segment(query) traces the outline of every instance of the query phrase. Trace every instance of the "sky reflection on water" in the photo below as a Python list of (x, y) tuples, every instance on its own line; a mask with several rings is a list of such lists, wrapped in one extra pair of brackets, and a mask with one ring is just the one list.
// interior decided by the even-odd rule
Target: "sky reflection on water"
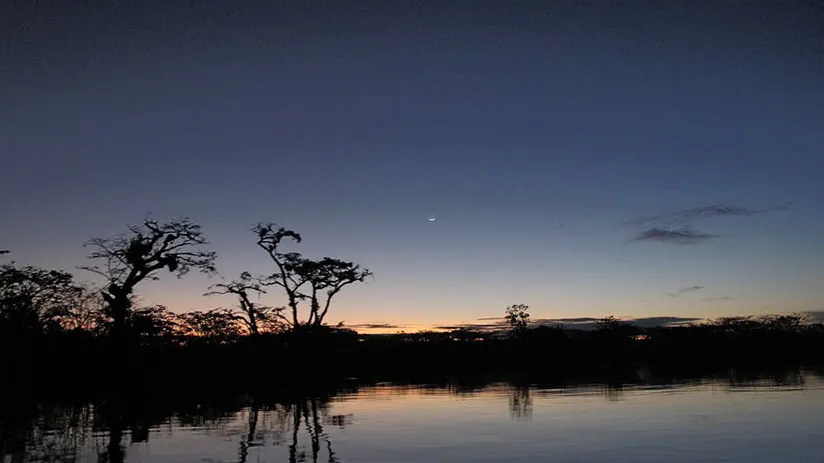
[[(372, 462), (466, 461), (685, 462), (706, 461), (725, 462), (822, 461), (824, 453), (818, 445), (824, 437), (824, 382), (814, 375), (790, 375), (756, 380), (707, 380), (665, 385), (553, 387), (504, 383), (464, 386), (378, 384), (324, 398), (294, 399), (291, 403), (258, 401), (248, 396), (221, 404), (193, 404), (160, 412), (116, 410), (112, 404), (89, 404), (73, 407), (41, 405), (25, 431), (5, 420), (0, 441), (4, 463), (22, 461), (115, 461), (142, 462), (281, 462), (285, 461)], [(21, 431), (25, 436), (25, 451), (20, 445)], [(120, 452), (115, 437), (121, 431)]]

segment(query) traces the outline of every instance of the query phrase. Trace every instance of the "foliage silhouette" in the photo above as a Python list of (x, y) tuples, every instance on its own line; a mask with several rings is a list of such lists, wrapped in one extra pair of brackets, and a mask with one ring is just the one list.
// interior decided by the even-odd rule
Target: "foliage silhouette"
[(202, 234), (200, 227), (185, 218), (164, 223), (146, 218), (141, 226), (129, 226), (129, 233), (109, 238), (94, 238), (85, 245), (97, 249), (89, 255), (90, 259), (103, 261), (102, 265), (80, 267), (105, 278), (105, 286), (100, 292), (105, 302), (107, 314), (112, 320), (111, 328), (113, 336), (120, 338), (126, 336), (134, 291), (137, 285), (145, 280), (155, 280), (159, 278), (158, 273), (164, 269), (181, 277), (192, 269), (197, 269), (206, 274), (216, 274), (214, 263), (216, 256), (214, 252), (201, 250), (200, 246), (208, 244)]
[[(530, 326), (527, 305), (514, 305), (506, 308), (507, 321), (517, 336), (508, 336), (504, 323), (486, 331), (468, 326), (450, 330), (386, 335), (367, 335), (324, 324), (333, 298), (346, 286), (363, 281), (373, 273), (352, 263), (330, 258), (310, 260), (299, 254), (279, 250), (284, 240), (301, 241), (297, 233), (270, 224), (256, 226), (257, 243), (277, 266), (275, 274), (259, 278), (245, 272), (232, 282), (212, 285), (205, 294), (230, 294), (238, 298), (237, 308), (175, 313), (161, 305), (138, 307), (135, 292), (140, 282), (155, 279), (168, 270), (180, 277), (192, 268), (214, 274), (215, 253), (200, 250), (206, 243), (199, 227), (185, 219), (164, 224), (149, 220), (116, 238), (92, 240), (95, 258), (104, 264), (87, 268), (106, 277), (106, 286), (97, 292), (75, 282), (68, 272), (7, 264), (0, 266), (0, 350), (16, 354), (0, 357), (0, 368), (10, 379), (9, 384), (23, 390), (40, 391), (52, 388), (50, 377), (77, 378), (63, 387), (70, 389), (113, 389), (129, 383), (150, 387), (159, 379), (184, 383), (203, 377), (254, 371), (260, 380), (298, 386), (344, 378), (404, 378), (438, 374), (523, 374), (556, 377), (633, 371), (643, 367), (651, 371), (720, 369), (745, 365), (824, 365), (824, 326), (796, 314), (753, 317), (729, 317), (693, 325), (642, 327), (611, 317), (602, 318), (593, 332), (557, 326)], [(284, 289), (288, 305), (283, 309), (270, 308), (254, 299), (274, 287)], [(261, 365), (269, 365), (277, 358), (277, 369), (260, 369)], [(111, 349), (113, 343), (129, 349)]]
[(243, 323), (250, 334), (257, 335), (262, 331), (280, 331), (282, 323), (290, 321), (282, 315), (283, 309), (269, 307), (252, 301), (252, 294), (259, 296), (266, 293), (265, 284), (260, 278), (253, 278), (249, 272), (243, 272), (238, 279), (226, 284), (211, 285), (205, 296), (230, 294), (236, 296), (238, 300), (237, 311), (241, 314), (235, 318)]
[(66, 319), (71, 318), (81, 306), (86, 293), (85, 288), (74, 282), (72, 275), (63, 271), (42, 269), (29, 266), (19, 267), (13, 264), (0, 265), (0, 326), (19, 333), (42, 333), (59, 329)]
[[(252, 231), (258, 236), (257, 245), (267, 253), (278, 269), (265, 281), (269, 285), (279, 286), (285, 291), (292, 319), (283, 318), (293, 329), (302, 326), (321, 326), (331, 305), (332, 298), (348, 285), (364, 281), (373, 273), (367, 269), (362, 269), (356, 264), (328, 257), (317, 260), (308, 259), (295, 252), (280, 253), (279, 248), (284, 240), (288, 239), (298, 243), (302, 240), (300, 234), (271, 223), (266, 224), (260, 223)], [(309, 314), (305, 321), (300, 319), (298, 306), (303, 301), (309, 301)]]
[(186, 335), (213, 339), (221, 342), (227, 339), (239, 337), (241, 333), (241, 327), (238, 322), (236, 315), (230, 309), (213, 309), (205, 312), (197, 311), (187, 312), (180, 315), (182, 333)]
[(511, 328), (513, 332), (517, 335), (524, 333), (528, 327), (529, 319), (528, 306), (523, 304), (516, 304), (510, 306), (505, 309), (505, 319)]

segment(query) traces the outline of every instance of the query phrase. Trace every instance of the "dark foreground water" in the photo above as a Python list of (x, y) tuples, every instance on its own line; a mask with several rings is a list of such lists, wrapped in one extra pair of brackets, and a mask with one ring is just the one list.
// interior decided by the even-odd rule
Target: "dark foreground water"
[(423, 385), (378, 384), (306, 398), (283, 398), (271, 402), (243, 395), (226, 400), (196, 400), (180, 405), (156, 402), (131, 403), (126, 399), (64, 405), (37, 403), (27, 406), (19, 404), (0, 412), (0, 453), (3, 462), (32, 461), (224, 462), (461, 462), (470, 461), (503, 462), (824, 462), (824, 380), (812, 374), (791, 374), (763, 378), (730, 378), (695, 380), (677, 383), (610, 386), (596, 384), (558, 387), (532, 384), (490, 383)]

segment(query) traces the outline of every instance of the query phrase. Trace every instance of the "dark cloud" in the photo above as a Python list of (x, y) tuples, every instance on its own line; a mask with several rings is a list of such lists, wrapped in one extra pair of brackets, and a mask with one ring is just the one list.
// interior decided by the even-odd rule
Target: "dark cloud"
[(479, 318), (476, 320), (483, 321), (491, 321), (495, 320), (502, 321), (505, 319), (502, 317), (481, 317), (483, 318)]
[(623, 225), (640, 226), (657, 226), (658, 228), (679, 225), (685, 225), (692, 220), (723, 217), (743, 216), (748, 217), (763, 213), (789, 209), (790, 203), (779, 206), (760, 209), (752, 209), (743, 207), (721, 204), (715, 204), (684, 209), (675, 212), (663, 213), (658, 215), (639, 217), (625, 221)]
[[(575, 318), (545, 319), (535, 320), (535, 325), (555, 326), (560, 325), (566, 328), (587, 331), (596, 329), (599, 318), (587, 317)], [(681, 324), (701, 320), (697, 318), (682, 317), (664, 316), (651, 317), (633, 318), (624, 320), (639, 327), (645, 327), (664, 326)]]
[[(544, 326), (561, 326), (568, 329), (587, 331), (596, 330), (598, 321), (602, 318), (588, 317), (576, 317), (578, 318), (535, 319), (529, 324), (533, 327)], [(704, 321), (705, 319), (693, 317), (662, 316), (630, 318), (622, 320), (641, 328), (647, 328), (661, 326), (675, 326)], [(444, 330), (473, 329), (488, 332), (498, 332), (508, 329), (505, 323), (483, 323), (473, 324), (464, 324), (436, 326), (435, 329)], [(824, 310), (803, 312), (808, 317), (808, 321), (824, 323)], [(693, 286), (680, 289), (687, 292), (696, 291), (704, 287)], [(705, 298), (701, 300), (732, 300), (728, 297), (720, 297), (718, 298)]]
[(641, 232), (633, 238), (633, 241), (657, 241), (665, 243), (678, 244), (695, 244), (713, 239), (719, 237), (717, 235), (700, 232), (685, 226), (678, 229), (664, 228), (655, 227)]
[(633, 319), (629, 321), (634, 325), (642, 327), (666, 326), (683, 324), (703, 320), (699, 318), (685, 317), (657, 316), (659, 317), (646, 317)]
[(398, 329), (404, 326), (385, 323), (363, 323), (365, 324), (347, 325), (348, 328), (357, 329)]
[(447, 330), (472, 329), (482, 331), (496, 331), (505, 328), (505, 325), (501, 323), (489, 324), (473, 324), (469, 324), (447, 325), (437, 326), (433, 329), (442, 330)]
[(599, 320), (599, 318), (587, 317), (581, 317), (577, 318), (571, 318), (549, 319), (540, 319), (533, 321), (538, 324), (543, 322), (550, 323), (579, 323), (594, 322)]
[(683, 294), (697, 291), (701, 290), (705, 288), (704, 286), (690, 286), (688, 287), (683, 287), (681, 288), (677, 291), (673, 293), (669, 293), (667, 294), (671, 297), (677, 297)]
[(702, 302), (713, 302), (728, 301), (733, 300), (733, 298), (728, 296), (723, 296), (721, 297), (706, 297), (701, 299)]

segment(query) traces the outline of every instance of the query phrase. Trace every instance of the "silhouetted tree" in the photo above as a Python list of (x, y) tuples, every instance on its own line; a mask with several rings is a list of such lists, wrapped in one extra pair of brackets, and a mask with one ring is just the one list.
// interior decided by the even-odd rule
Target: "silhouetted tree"
[(807, 321), (807, 317), (802, 314), (787, 314), (781, 315), (773, 314), (760, 317), (759, 321), (765, 325), (768, 330), (786, 333), (795, 333), (799, 332)]
[(99, 293), (83, 285), (83, 292), (78, 301), (72, 304), (72, 308), (69, 313), (62, 317), (61, 322), (62, 327), (69, 331), (76, 331), (92, 333), (104, 333), (107, 328), (109, 320), (106, 316), (105, 304), (102, 299)]
[(0, 321), (7, 327), (20, 332), (41, 332), (62, 328), (62, 320), (71, 315), (82, 303), (85, 289), (73, 281), (73, 276), (67, 272), (55, 270), (46, 270), (30, 266), (17, 267), (13, 264), (0, 265)]
[(442, 341), (450, 336), (448, 333), (432, 331), (433, 330), (420, 330), (417, 332), (409, 334), (409, 339), (413, 342), (418, 342), (429, 343)]
[(189, 335), (216, 338), (221, 338), (232, 337), (240, 335), (240, 328), (235, 314), (229, 309), (215, 309), (204, 312), (200, 311), (194, 311), (183, 313), (179, 315), (180, 323), (180, 327), (185, 334)]
[(522, 333), (527, 329), (530, 316), (528, 312), (529, 306), (522, 304), (516, 304), (510, 306), (505, 309), (505, 319), (515, 333)]
[(740, 332), (738, 333), (754, 330), (759, 326), (759, 323), (750, 316), (737, 316), (733, 317), (722, 317), (709, 322), (709, 326), (713, 327), (723, 332)]
[[(373, 273), (353, 263), (327, 257), (317, 260), (307, 259), (297, 252), (283, 253), (278, 250), (282, 240), (289, 239), (299, 243), (301, 239), (299, 233), (271, 224), (258, 224), (253, 230), (258, 236), (257, 245), (265, 250), (277, 267), (277, 271), (269, 277), (266, 284), (280, 286), (286, 292), (288, 305), (291, 310), (291, 320), (285, 319), (293, 328), (302, 325), (321, 326), (330, 308), (332, 298), (346, 286), (358, 282), (362, 282)], [(309, 300), (310, 307), (309, 314), (305, 322), (301, 321), (299, 314), (299, 302)]]
[(613, 316), (608, 316), (598, 320), (596, 323), (596, 330), (604, 332), (617, 332), (622, 330), (626, 330), (632, 325), (627, 322), (622, 321)]
[(453, 338), (453, 339), (466, 342), (467, 341), (474, 341), (477, 339), (484, 339), (484, 334), (479, 330), (475, 328), (469, 327), (463, 327), (450, 331), (449, 335)]
[[(609, 316), (596, 321), (596, 333), (599, 338), (613, 342), (625, 342), (642, 331), (631, 323), (617, 319), (613, 316)], [(618, 350), (610, 352), (611, 355), (618, 355)]]
[(80, 268), (96, 273), (106, 279), (106, 286), (100, 291), (105, 302), (108, 316), (112, 319), (112, 335), (122, 336), (126, 331), (132, 306), (132, 298), (136, 286), (145, 279), (158, 280), (157, 274), (164, 269), (181, 277), (193, 268), (207, 274), (217, 273), (214, 264), (216, 253), (197, 249), (208, 242), (203, 238), (200, 226), (185, 218), (165, 223), (161, 223), (147, 218), (141, 226), (131, 226), (128, 233), (109, 238), (98, 238), (90, 240), (86, 245), (97, 249), (88, 257), (104, 262), (99, 266), (85, 266)]
[(346, 286), (358, 282), (362, 282), (373, 273), (366, 269), (361, 270), (359, 265), (341, 260), (325, 257), (317, 261), (304, 258), (299, 266), (294, 269), (300, 279), (308, 283), (309, 290), (301, 293), (302, 299), (309, 299), (311, 309), (308, 324), (321, 325), (330, 307), (332, 298)]
[(205, 296), (230, 294), (236, 296), (238, 300), (238, 311), (243, 315), (236, 318), (246, 326), (251, 335), (258, 335), (261, 330), (274, 330), (282, 318), (287, 322), (289, 321), (281, 314), (282, 308), (274, 308), (253, 302), (250, 293), (258, 295), (265, 294), (264, 284), (257, 278), (253, 278), (249, 272), (243, 272), (238, 279), (226, 284), (216, 284), (211, 286)]
[(177, 334), (178, 328), (178, 316), (167, 308), (161, 305), (146, 307), (139, 307), (131, 310), (129, 324), (136, 334), (148, 337), (164, 337), (168, 338)]

